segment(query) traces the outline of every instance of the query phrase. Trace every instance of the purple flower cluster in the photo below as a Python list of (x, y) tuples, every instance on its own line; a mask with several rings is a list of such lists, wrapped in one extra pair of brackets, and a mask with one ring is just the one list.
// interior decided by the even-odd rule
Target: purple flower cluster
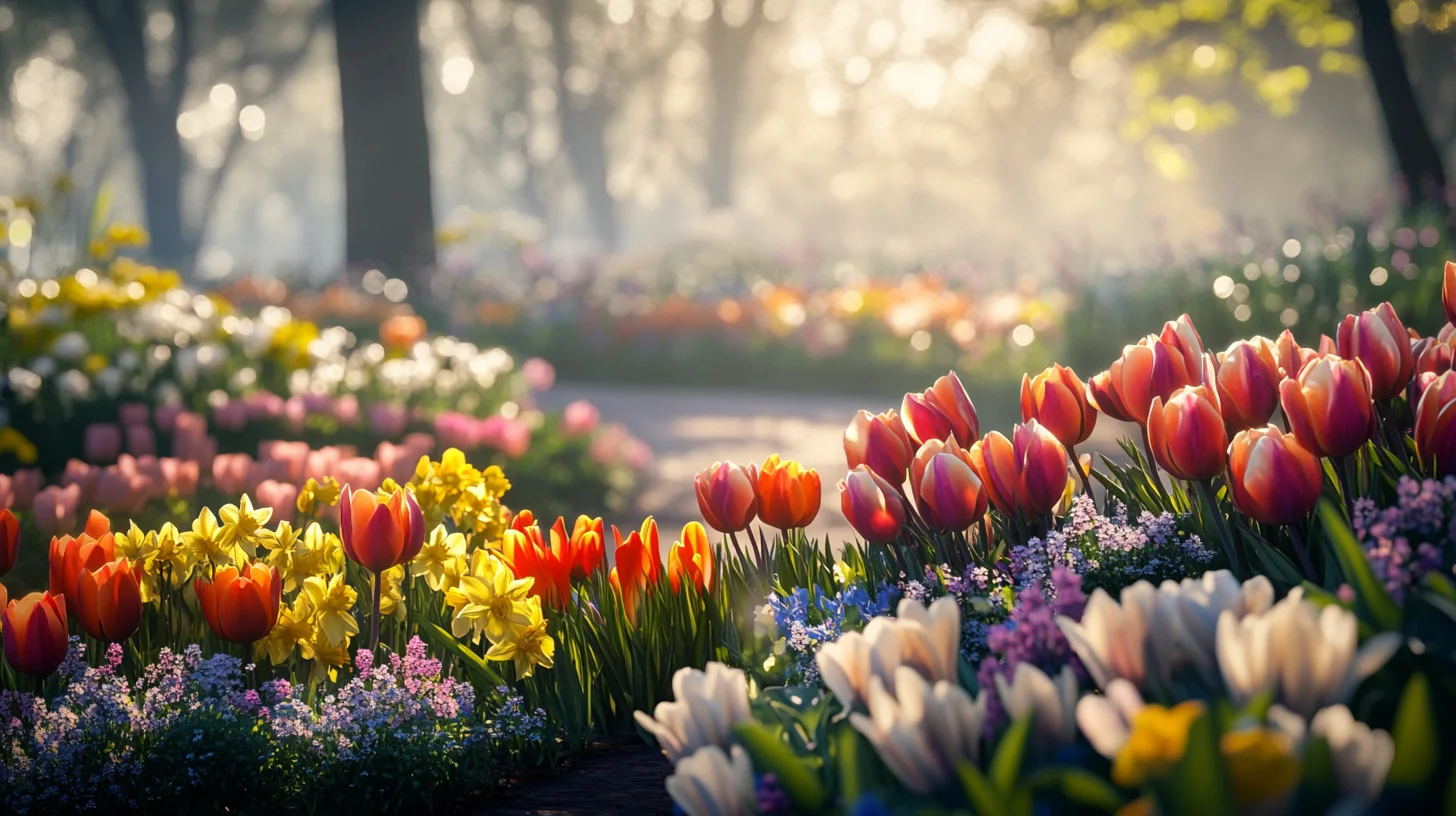
[(793, 653), (789, 660), (787, 671), (789, 683), (809, 685), (818, 682), (818, 668), (814, 658), (820, 646), (837, 639), (847, 627), (858, 628), (875, 616), (887, 614), (902, 592), (901, 587), (884, 585), (877, 588), (873, 598), (862, 585), (855, 583), (831, 596), (817, 585), (811, 590), (800, 586), (787, 595), (770, 594), (767, 598), (767, 607), (772, 616), (777, 633), (783, 639), (786, 650)]
[(1419, 583), (1426, 574), (1444, 569), (1443, 549), (1456, 542), (1456, 477), (1448, 477), (1443, 481), (1428, 479), (1421, 481), (1403, 475), (1397, 486), (1397, 499), (1394, 505), (1379, 510), (1370, 499), (1357, 499), (1352, 514), (1355, 532), (1377, 577), (1383, 581), (1388, 591), (1397, 602), (1402, 602), (1409, 589)]
[(493, 714), (486, 719), (487, 735), (493, 742), (516, 742), (541, 743), (546, 736), (549, 725), (546, 712), (538, 707), (534, 712), (527, 711), (524, 697), (507, 686), (496, 686), (495, 692), (501, 696), (502, 701)]
[(1063, 566), (1053, 567), (1047, 592), (1038, 586), (1030, 586), (1021, 590), (1009, 620), (990, 627), (986, 637), (987, 656), (981, 661), (978, 671), (979, 684), (988, 697), (988, 733), (999, 727), (1005, 713), (997, 698), (995, 678), (999, 676), (1010, 680), (1016, 667), (1026, 662), (1053, 676), (1069, 664), (1080, 679), (1085, 679), (1085, 672), (1054, 620), (1059, 614), (1080, 621), (1086, 602), (1081, 576)]

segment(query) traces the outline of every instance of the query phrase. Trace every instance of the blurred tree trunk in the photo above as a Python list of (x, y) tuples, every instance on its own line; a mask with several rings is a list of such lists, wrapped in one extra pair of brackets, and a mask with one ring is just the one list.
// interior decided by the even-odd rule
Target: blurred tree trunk
[(710, 207), (715, 209), (732, 207), (735, 201), (734, 188), (737, 171), (737, 150), (743, 110), (744, 77), (754, 38), (763, 20), (763, 0), (754, 0), (745, 20), (733, 22), (724, 16), (726, 2), (718, 0), (707, 23), (704, 47), (708, 57), (711, 106), (708, 139), (708, 154), (704, 180)]
[(1363, 52), (1382, 112), (1387, 134), (1397, 167), (1408, 189), (1410, 204), (1414, 207), (1430, 207), (1442, 212), (1449, 210), (1444, 196), (1447, 181), (1443, 160), (1417, 98), (1398, 36), (1393, 23), (1390, 4), (1384, 0), (1356, 0), (1360, 24)]
[(567, 77), (576, 60), (571, 31), (571, 0), (544, 0), (545, 16), (552, 33), (551, 44), (552, 61), (556, 69), (556, 105), (562, 141), (586, 200), (594, 232), (603, 249), (610, 252), (618, 248), (620, 240), (617, 207), (608, 185), (609, 172), (605, 130), (614, 106), (600, 85), (594, 93), (585, 96), (573, 93), (568, 86)]
[(436, 263), (428, 134), (425, 116), (418, 0), (332, 0), (342, 107), (346, 197), (346, 263), (379, 269), (408, 281), (413, 295), (420, 294), (425, 271)]

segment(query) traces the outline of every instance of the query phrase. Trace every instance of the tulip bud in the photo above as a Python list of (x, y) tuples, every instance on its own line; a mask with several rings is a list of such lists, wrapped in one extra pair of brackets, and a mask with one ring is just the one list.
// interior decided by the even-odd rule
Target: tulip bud
[(1034, 377), (1023, 375), (1020, 400), (1022, 421), (1037, 420), (1065, 446), (1071, 448), (1087, 440), (1095, 427), (1096, 412), (1088, 397), (1088, 390), (1072, 369), (1056, 364)]
[(1434, 469), (1438, 476), (1456, 475), (1456, 372), (1447, 372), (1437, 377), (1426, 388), (1416, 410), (1414, 433), (1418, 456), (1425, 467)]
[(346, 483), (340, 503), (340, 538), (346, 555), (369, 571), (378, 574), (395, 566), (409, 562), (418, 554), (424, 543), (425, 533), (422, 511), (412, 493), (406, 488), (397, 489), (386, 502), (380, 503), (372, 492), (365, 490), (353, 490)]
[(1282, 379), (1294, 379), (1309, 361), (1319, 356), (1336, 354), (1334, 342), (1327, 336), (1323, 336), (1318, 350), (1302, 348), (1298, 343), (1290, 330), (1286, 329), (1274, 343), (1275, 356)]
[[(959, 445), (969, 446), (979, 438), (979, 420), (977, 412), (960, 379), (953, 371), (936, 380), (932, 388), (924, 392), (922, 396), (932, 406), (940, 410), (950, 421), (950, 429)], [(944, 438), (937, 435), (936, 439)]]
[(134, 568), (129, 560), (123, 558), (108, 563), (95, 570), (83, 570), (78, 579), (78, 601), (76, 613), (83, 630), (96, 639), (108, 642), (121, 642), (131, 637), (139, 628), (142, 610), (140, 568)]
[(1181, 386), (1203, 384), (1204, 368), (1201, 343), (1186, 316), (1166, 325), (1162, 337), (1148, 335), (1136, 345), (1126, 346), (1121, 357), (1104, 374), (1094, 377), (1088, 391), (1089, 398), (1098, 409), (1115, 418), (1145, 424), (1153, 399), (1159, 397), (1165, 400)]
[(709, 526), (723, 534), (732, 534), (745, 529), (752, 523), (759, 510), (759, 503), (756, 491), (758, 480), (757, 467), (751, 464), (743, 468), (730, 461), (716, 463), (696, 475), (694, 485), (699, 508)]
[(1399, 395), (1406, 387), (1411, 377), (1413, 362), (1408, 334), (1392, 306), (1387, 302), (1358, 315), (1348, 315), (1340, 325), (1337, 337), (1339, 355), (1348, 360), (1359, 360), (1369, 372), (1373, 399), (1388, 400)]
[(1088, 380), (1086, 387), (1087, 401), (1093, 408), (1115, 420), (1125, 422), (1136, 422), (1135, 418), (1123, 403), (1120, 394), (1113, 382), (1113, 370), (1109, 369), (1094, 376)]
[[(65, 597), (69, 608), (75, 609), (78, 603), (77, 584), (81, 571), (85, 569), (96, 569), (115, 559), (115, 538), (109, 531), (103, 531), (98, 538), (85, 531), (79, 539), (66, 535), (52, 538), (49, 553), (49, 594)], [(93, 523), (96, 517), (93, 513), (92, 521), (88, 521), (87, 531), (100, 530), (100, 526)]]
[(905, 430), (912, 443), (917, 446), (931, 439), (943, 439), (952, 434), (952, 425), (949, 417), (931, 403), (922, 394), (908, 393), (903, 398), (900, 412)]
[(6, 660), (19, 672), (35, 677), (46, 677), (56, 670), (64, 658), (69, 645), (65, 598), (46, 592), (35, 592), (10, 602), (5, 607), (0, 628)]
[(1445, 263), (1442, 293), (1444, 311), (1448, 320), (1448, 324), (1456, 325), (1456, 262), (1449, 261)]
[(998, 432), (991, 432), (968, 452), (974, 470), (988, 491), (991, 504), (1006, 515), (1020, 514), (1024, 518), (1035, 518), (1050, 511), (1061, 498), (1067, 484), (1068, 458), (1065, 448), (1048, 430), (1034, 419), (1027, 423), (1015, 426), (1011, 441)]
[(225, 641), (248, 644), (266, 637), (278, 620), (281, 600), (282, 583), (276, 570), (270, 565), (251, 563), (241, 569), (231, 566), (218, 568), (210, 581), (200, 578), (194, 581), (193, 587), (205, 619), (214, 634)]
[(1219, 355), (1216, 376), (1217, 393), (1224, 420), (1230, 432), (1265, 426), (1279, 403), (1280, 368), (1277, 361), (1274, 343), (1263, 337), (1256, 337), (1251, 340), (1234, 342), (1224, 353)]
[(781, 530), (807, 527), (816, 517), (821, 505), (821, 482), (816, 470), (804, 468), (801, 463), (794, 461), (780, 462), (778, 454), (773, 454), (764, 463), (758, 474), (757, 493), (759, 516), (764, 523)]
[(883, 543), (893, 541), (899, 536), (906, 520), (906, 513), (902, 498), (896, 488), (864, 464), (856, 466), (838, 485), (841, 499), (841, 508), (845, 517), (858, 533), (868, 541)]
[(944, 442), (933, 440), (921, 448), (912, 467), (912, 482), (922, 515), (934, 526), (955, 531), (966, 530), (979, 521), (986, 513), (990, 495), (972, 466), (969, 453), (951, 437)]
[(844, 448), (848, 465), (851, 470), (863, 464), (887, 482), (897, 487), (903, 483), (915, 449), (899, 416), (892, 410), (879, 415), (873, 415), (866, 411), (860, 411), (846, 430), (844, 437)]
[(684, 527), (681, 540), (673, 544), (669, 552), (668, 575), (673, 592), (679, 592), (685, 579), (701, 592), (711, 591), (714, 574), (714, 559), (712, 549), (702, 524), (694, 521)]
[(1204, 349), (1201, 339), (1192, 323), (1191, 318), (1185, 313), (1176, 320), (1167, 322), (1160, 335), (1159, 340), (1182, 354), (1187, 369), (1190, 373), (1198, 371), (1203, 361)]
[(1281, 525), (1291, 524), (1306, 517), (1317, 505), (1323, 486), (1323, 473), (1317, 456), (1300, 444), (1293, 434), (1285, 434), (1272, 425), (1261, 429), (1251, 429), (1237, 433), (1230, 444), (1228, 462), (1230, 491), (1235, 506), (1244, 514), (1264, 524)]
[(18, 557), (20, 538), (19, 522), (9, 508), (0, 509), (0, 577), (12, 570)]
[(575, 521), (570, 538), (572, 554), (572, 578), (587, 579), (601, 566), (605, 557), (605, 526), (602, 518), (590, 518), (581, 514)]
[(1281, 404), (1291, 430), (1305, 448), (1320, 457), (1339, 458), (1355, 452), (1372, 437), (1376, 425), (1369, 374), (1359, 361), (1327, 356), (1312, 359), (1296, 378), (1281, 382)]
[(1208, 386), (1189, 386), (1176, 391), (1165, 405), (1155, 397), (1147, 426), (1152, 455), (1159, 465), (1175, 478), (1187, 481), (1203, 481), (1211, 479), (1223, 471), (1226, 463), (1227, 433), (1216, 398)]

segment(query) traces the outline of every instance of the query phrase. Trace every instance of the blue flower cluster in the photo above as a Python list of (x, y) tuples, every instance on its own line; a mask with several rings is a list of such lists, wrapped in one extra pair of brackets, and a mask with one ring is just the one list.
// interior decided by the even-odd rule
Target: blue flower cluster
[(813, 658), (819, 647), (838, 638), (848, 628), (858, 628), (875, 616), (888, 614), (900, 593), (897, 588), (887, 585), (878, 586), (873, 594), (857, 582), (830, 596), (816, 585), (812, 588), (797, 587), (788, 595), (771, 594), (766, 600), (774, 622), (777, 636), (784, 640), (787, 652), (792, 653), (787, 670), (789, 683), (810, 684), (818, 682), (818, 671)]

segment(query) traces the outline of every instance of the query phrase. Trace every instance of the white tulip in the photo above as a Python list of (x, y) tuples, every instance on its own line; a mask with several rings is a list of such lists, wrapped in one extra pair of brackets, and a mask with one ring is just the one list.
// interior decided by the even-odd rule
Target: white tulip
[(1157, 592), (1157, 612), (1152, 618), (1149, 635), (1152, 655), (1161, 679), (1166, 683), (1177, 669), (1184, 665), (1192, 664), (1209, 687), (1219, 685), (1219, 674), (1215, 655), (1217, 624), (1222, 611), (1232, 611), (1238, 618), (1267, 611), (1273, 604), (1274, 588), (1265, 576), (1257, 576), (1242, 584), (1227, 570), (1205, 572), (1201, 579), (1185, 578), (1180, 582), (1164, 581)]
[(729, 755), (720, 747), (708, 745), (677, 764), (673, 774), (666, 779), (666, 789), (672, 800), (690, 816), (752, 816), (758, 812), (751, 760), (740, 746), (733, 746)]
[(1076, 710), (1076, 721), (1082, 733), (1098, 753), (1109, 759), (1115, 758), (1129, 737), (1133, 720), (1145, 706), (1144, 700), (1134, 685), (1126, 680), (1119, 678), (1112, 681), (1104, 694), (1086, 694), (1078, 702)]
[(705, 671), (689, 668), (678, 669), (673, 678), (674, 702), (662, 702), (657, 705), (652, 717), (641, 711), (634, 712), (636, 722), (655, 737), (669, 761), (676, 764), (706, 746), (725, 748), (733, 743), (733, 726), (751, 719), (746, 676), (742, 670), (729, 668), (719, 662), (709, 662)]
[(917, 669), (929, 681), (956, 681), (958, 676), (961, 624), (961, 610), (955, 598), (947, 595), (927, 607), (912, 599), (902, 599), (898, 605), (896, 621), (901, 630), (902, 660)]
[(910, 666), (901, 666), (895, 671), (894, 692), (889, 691), (879, 677), (872, 678), (867, 703), (869, 715), (854, 713), (850, 715), (850, 724), (872, 744), (883, 761), (904, 785), (917, 793), (929, 794), (956, 778), (956, 768), (961, 761), (977, 762), (985, 719), (985, 695), (973, 699), (959, 684), (943, 681), (931, 684)]
[(1157, 591), (1148, 581), (1139, 581), (1121, 590), (1121, 603), (1116, 602), (1103, 590), (1097, 589), (1086, 604), (1080, 624), (1065, 616), (1057, 616), (1057, 624), (1099, 688), (1106, 689), (1113, 679), (1124, 678), (1141, 688), (1147, 675), (1146, 649), (1150, 623), (1157, 605)]
[(1399, 647), (1400, 639), (1396, 633), (1383, 633), (1370, 639), (1358, 652), (1357, 621), (1352, 613), (1336, 605), (1321, 607), (1304, 600), (1298, 587), (1265, 613), (1248, 615), (1240, 619), (1229, 609), (1220, 614), (1216, 649), (1220, 670), (1229, 694), (1236, 704), (1243, 705), (1262, 692), (1274, 690), (1278, 701), (1304, 718), (1312, 715), (1322, 707), (1346, 701), (1359, 683), (1379, 669)]
[(1016, 666), (1010, 684), (999, 674), (995, 679), (999, 700), (1010, 716), (1015, 719), (1033, 717), (1032, 732), (1035, 742), (1044, 752), (1051, 753), (1075, 740), (1077, 729), (1076, 718), (1078, 683), (1070, 666), (1064, 666), (1054, 680), (1033, 664), (1023, 662)]
[(815, 656), (822, 682), (842, 703), (847, 711), (868, 698), (871, 679), (877, 677), (889, 686), (893, 686), (893, 672), (901, 663), (902, 645), (901, 628), (893, 618), (883, 616), (872, 619), (862, 632), (845, 633), (835, 641), (821, 647)]
[(1393, 739), (1387, 731), (1373, 729), (1356, 720), (1345, 705), (1337, 705), (1320, 710), (1310, 722), (1310, 734), (1324, 738), (1330, 747), (1335, 763), (1341, 794), (1367, 802), (1374, 801), (1382, 790), (1394, 756)]

